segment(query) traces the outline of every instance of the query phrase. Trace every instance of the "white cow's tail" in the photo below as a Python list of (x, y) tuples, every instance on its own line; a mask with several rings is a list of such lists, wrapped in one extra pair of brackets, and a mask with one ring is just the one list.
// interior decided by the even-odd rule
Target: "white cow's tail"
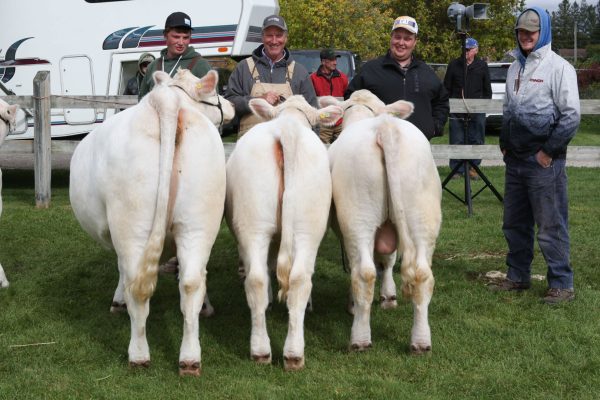
[(292, 121), (282, 119), (280, 122), (281, 132), (280, 142), (283, 150), (283, 179), (284, 185), (281, 206), (281, 238), (279, 251), (277, 259), (277, 277), (280, 288), (278, 295), (278, 299), (282, 302), (286, 300), (289, 287), (289, 278), (293, 263), (294, 219), (295, 206), (294, 201), (296, 197), (295, 192), (298, 184), (297, 179), (297, 172), (299, 168), (298, 145), (300, 133), (297, 128), (297, 124)]
[(179, 107), (179, 99), (172, 89), (165, 87), (157, 87), (148, 95), (151, 106), (155, 109), (159, 117), (160, 135), (160, 143), (158, 185), (155, 213), (149, 237), (138, 265), (138, 273), (131, 287), (132, 293), (138, 300), (144, 301), (152, 295), (156, 286), (158, 270), (158, 263), (163, 249), (167, 226), (170, 178), (172, 173), (174, 156)]
[[(402, 187), (403, 181), (402, 177), (407, 173), (403, 169), (401, 159), (402, 134), (394, 118), (390, 116), (381, 116), (379, 125), (375, 126), (377, 144), (382, 148), (388, 186), (388, 201), (394, 217), (392, 221), (396, 227), (399, 238), (398, 244), (402, 253), (413, 248), (413, 245), (408, 231), (406, 211), (402, 200), (404, 187)], [(409, 251), (410, 254), (403, 254), (403, 257), (409, 257), (414, 253)]]

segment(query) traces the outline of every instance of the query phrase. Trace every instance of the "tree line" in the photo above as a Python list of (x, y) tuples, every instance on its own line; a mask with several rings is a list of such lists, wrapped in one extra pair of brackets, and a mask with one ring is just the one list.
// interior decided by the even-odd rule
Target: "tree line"
[[(320, 0), (279, 0), (281, 13), (287, 21), (290, 33), (288, 48), (319, 48), (330, 47), (356, 51), (366, 60), (382, 55), (387, 51), (392, 23), (397, 16), (410, 15), (417, 20), (419, 27), (419, 42), (415, 53), (426, 62), (445, 63), (461, 54), (461, 45), (455, 30), (455, 25), (448, 19), (447, 10), (451, 1), (417, 0), (412, 2), (400, 2), (392, 0), (339, 0), (327, 2)], [(478, 40), (480, 49), (479, 55), (491, 61), (507, 59), (507, 53), (515, 47), (514, 27), (517, 14), (525, 8), (525, 0), (489, 0), (488, 19), (470, 21), (469, 35)], [(600, 42), (600, 5), (590, 5), (584, 0), (580, 3), (563, 0), (557, 12), (552, 12), (553, 26), (553, 44), (554, 48), (573, 47), (574, 25), (576, 20), (578, 30), (577, 39), (580, 47)], [(473, 4), (467, 1), (465, 5)]]

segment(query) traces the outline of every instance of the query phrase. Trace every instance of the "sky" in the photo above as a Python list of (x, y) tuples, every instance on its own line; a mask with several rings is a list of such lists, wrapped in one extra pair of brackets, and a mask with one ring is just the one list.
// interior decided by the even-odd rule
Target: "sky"
[[(558, 6), (563, 0), (527, 0), (526, 5), (530, 7), (533, 6), (538, 6), (551, 12), (558, 10)], [(596, 5), (598, 2), (598, 0), (586, 0), (588, 5)], [(572, 5), (575, 0), (569, 0)], [(581, 4), (581, 0), (579, 0), (577, 4)]]

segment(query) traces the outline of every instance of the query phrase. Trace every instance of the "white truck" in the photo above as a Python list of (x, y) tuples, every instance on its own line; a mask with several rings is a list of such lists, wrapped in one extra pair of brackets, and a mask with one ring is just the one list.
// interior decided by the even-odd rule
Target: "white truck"
[[(165, 45), (163, 31), (165, 18), (174, 11), (183, 11), (191, 17), (193, 28), (191, 44), (200, 54), (216, 65), (229, 57), (238, 58), (248, 55), (260, 44), (261, 25), (265, 17), (279, 12), (278, 0), (221, 0), (217, 1), (163, 0), (20, 0), (3, 2), (0, 14), (0, 96), (11, 95), (29, 96), (33, 94), (33, 80), (38, 71), (50, 71), (51, 95), (121, 95), (128, 80), (136, 74), (138, 57), (146, 51), (158, 56)], [(117, 110), (111, 109), (51, 109), (52, 138), (85, 134)], [(26, 110), (19, 120), (17, 131), (8, 139), (33, 138), (33, 122), (30, 111)]]

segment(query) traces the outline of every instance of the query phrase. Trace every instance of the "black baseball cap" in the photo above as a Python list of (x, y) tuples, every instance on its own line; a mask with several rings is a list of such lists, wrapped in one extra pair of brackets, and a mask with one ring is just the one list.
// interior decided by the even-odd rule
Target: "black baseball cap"
[(262, 29), (263, 30), (271, 26), (275, 26), (287, 32), (288, 30), (287, 25), (283, 17), (282, 17), (278, 15), (270, 15), (264, 19)]
[(322, 59), (333, 60), (333, 59), (341, 57), (342, 56), (338, 54), (336, 55), (334, 50), (332, 49), (323, 49), (320, 53), (320, 59)]
[(191, 22), (191, 18), (186, 14), (182, 12), (174, 12), (167, 17), (165, 24), (165, 29), (174, 28), (178, 27), (179, 28), (186, 28), (191, 30), (192, 28)]

